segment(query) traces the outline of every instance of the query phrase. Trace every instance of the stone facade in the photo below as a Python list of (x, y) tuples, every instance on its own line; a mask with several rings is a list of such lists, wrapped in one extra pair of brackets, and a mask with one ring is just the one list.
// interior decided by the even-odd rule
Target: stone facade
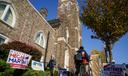
[[(60, 28), (58, 29), (58, 33), (57, 33), (58, 35), (57, 40), (58, 38), (57, 43), (58, 43), (57, 46), (62, 46), (62, 45), (66, 47), (61, 47), (56, 49), (58, 49), (57, 51), (59, 55), (56, 56), (58, 56), (57, 60), (58, 58), (61, 66), (62, 65), (66, 68), (68, 69), (69, 67), (69, 70), (73, 70), (74, 67), (73, 62), (74, 64), (74, 59), (73, 59), (75, 51), (80, 47), (81, 43), (81, 31), (79, 17), (79, 9), (77, 3), (77, 1), (75, 0), (59, 0), (58, 7), (58, 19), (60, 20), (61, 24)], [(60, 62), (63, 61), (65, 62)], [(63, 59), (62, 57), (63, 55)]]
[[(10, 3), (15, 13), (16, 18), (16, 22), (14, 26), (15, 27), (11, 27), (7, 24), (2, 21), (0, 21), (0, 33), (4, 35), (9, 38), (9, 41), (15, 41), (13, 40), (24, 42), (33, 46), (39, 49), (42, 52), (43, 56), (46, 48), (47, 47), (42, 47), (35, 43), (34, 39), (37, 32), (42, 31), (44, 33), (45, 43), (46, 45), (47, 43), (46, 44), (48, 33), (49, 31), (50, 33), (49, 41), (48, 50), (48, 54), (52, 54), (50, 53), (54, 52), (54, 46), (50, 43), (54, 43), (54, 39), (55, 40), (53, 37), (55, 33), (54, 33), (55, 31), (43, 17), (37, 12), (27, 0), (9, 0), (8, 3)], [(8, 2), (6, 0), (4, 1)]]
[[(76, 0), (59, 0), (58, 3), (58, 19), (60, 20), (60, 24), (58, 28), (53, 28), (44, 18), (32, 5), (28, 0), (0, 0), (0, 2), (4, 2), (8, 4), (13, 8), (15, 15), (15, 22), (14, 27), (9, 26), (9, 25), (1, 20), (0, 21), (0, 33), (8, 38), (9, 38), (9, 42), (14, 41), (20, 41), (28, 44), (39, 49), (44, 57), (46, 49), (47, 51), (47, 56), (46, 61), (48, 61), (49, 60), (51, 55), (53, 55), (55, 56), (57, 61), (57, 65), (59, 65), (68, 69), (71, 70), (74, 68), (73, 61), (74, 54), (75, 52), (81, 44), (81, 33), (79, 17), (79, 13), (78, 6)], [(41, 32), (39, 31), (43, 32), (45, 42), (45, 46), (43, 47), (35, 43), (35, 37), (38, 32)], [(73, 64), (70, 64), (71, 63)]]

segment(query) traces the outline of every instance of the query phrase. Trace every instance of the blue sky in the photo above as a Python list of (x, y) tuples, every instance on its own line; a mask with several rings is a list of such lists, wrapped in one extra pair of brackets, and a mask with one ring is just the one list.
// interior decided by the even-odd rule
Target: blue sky
[[(121, 64), (122, 63), (128, 63), (128, 32), (127, 34), (123, 36), (120, 40), (116, 42), (112, 50), (113, 54), (113, 58), (116, 62), (117, 63)], [(94, 49), (96, 49), (100, 51), (103, 50), (103, 44), (100, 40), (92, 39), (90, 37), (93, 33), (88, 29), (84, 26), (82, 26), (82, 44), (87, 52), (90, 54), (90, 51)], [(37, 10), (39, 10), (43, 7), (47, 8), (48, 10), (48, 17), (46, 19), (48, 20), (53, 19), (57, 17), (57, 2), (59, 1), (55, 0), (30, 0), (30, 2), (34, 5)]]

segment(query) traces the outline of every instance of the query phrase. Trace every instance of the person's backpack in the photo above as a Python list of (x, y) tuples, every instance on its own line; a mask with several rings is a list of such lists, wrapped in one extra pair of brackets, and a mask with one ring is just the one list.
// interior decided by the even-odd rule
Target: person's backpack
[(82, 53), (81, 52), (77, 52), (77, 54), (75, 56), (75, 60), (82, 60)]

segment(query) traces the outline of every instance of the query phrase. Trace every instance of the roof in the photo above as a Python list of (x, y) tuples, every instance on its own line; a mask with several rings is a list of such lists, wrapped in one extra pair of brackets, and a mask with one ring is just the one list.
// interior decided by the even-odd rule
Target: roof
[(58, 19), (51, 19), (53, 20), (49, 20), (48, 23), (54, 28), (58, 28), (61, 24), (60, 25), (60, 20)]

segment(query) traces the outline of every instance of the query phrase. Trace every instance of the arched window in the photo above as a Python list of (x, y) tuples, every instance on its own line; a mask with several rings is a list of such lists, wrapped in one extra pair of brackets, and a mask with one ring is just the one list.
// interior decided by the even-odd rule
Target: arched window
[(4, 22), (12, 27), (14, 27), (15, 18), (14, 15), (15, 17), (14, 12), (10, 4), (4, 2), (0, 2), (0, 19)]
[(44, 47), (45, 47), (45, 41), (44, 36), (42, 32), (38, 32), (36, 35), (35, 39), (35, 43), (36, 43), (41, 46)]
[(8, 42), (8, 38), (5, 36), (1, 34), (0, 35), (0, 45), (4, 43), (7, 43)]

